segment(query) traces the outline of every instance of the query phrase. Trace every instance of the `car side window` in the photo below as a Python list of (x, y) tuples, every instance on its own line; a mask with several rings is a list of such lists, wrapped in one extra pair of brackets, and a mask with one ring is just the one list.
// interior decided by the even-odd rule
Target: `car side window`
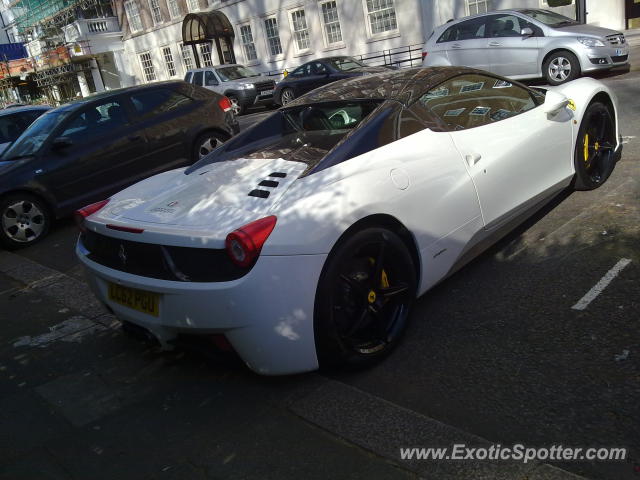
[(24, 129), (19, 120), (18, 115), (13, 115), (9, 116), (4, 116), (0, 117), (0, 144), (11, 142), (15, 141), (20, 135)]
[(311, 70), (313, 75), (323, 75), (327, 73), (328, 73), (328, 71), (324, 64), (323, 64), (319, 62), (314, 62), (311, 66)]
[(538, 106), (532, 93), (526, 88), (498, 78), (477, 74), (465, 74), (453, 78), (431, 89), (422, 95), (417, 101), (443, 122), (449, 131), (473, 128), (490, 124), (512, 117), (530, 110)]
[(534, 33), (534, 36), (538, 36), (542, 32), (538, 27), (515, 15), (494, 15), (489, 17), (488, 18), (488, 37), (492, 38), (509, 37), (521, 37), (521, 31), (525, 28), (531, 28)]
[(438, 40), (437, 43), (485, 38), (485, 29), (486, 17), (480, 17), (459, 23), (447, 29)]
[(193, 72), (187, 72), (185, 76), (184, 81), (190, 83), (193, 75)]
[(156, 115), (185, 106), (193, 102), (192, 99), (178, 92), (168, 89), (163, 88), (161, 89), (155, 89), (133, 93), (130, 97), (136, 112), (140, 117), (146, 117)]
[(193, 77), (192, 83), (196, 85), (201, 86), (203, 85), (203, 72), (201, 71), (197, 71), (199, 72), (194, 72)]
[(59, 136), (68, 138), (78, 144), (91, 142), (102, 136), (112, 132), (114, 129), (128, 124), (128, 118), (125, 110), (119, 101), (110, 100), (99, 104), (94, 104), (81, 110), (78, 114), (73, 117), (60, 134)]
[(219, 83), (215, 75), (212, 71), (205, 71), (204, 82), (204, 86), (215, 86), (219, 85)]
[(309, 68), (310, 64), (306, 64), (299, 67), (289, 74), (292, 76), (295, 77), (301, 77), (309, 75)]

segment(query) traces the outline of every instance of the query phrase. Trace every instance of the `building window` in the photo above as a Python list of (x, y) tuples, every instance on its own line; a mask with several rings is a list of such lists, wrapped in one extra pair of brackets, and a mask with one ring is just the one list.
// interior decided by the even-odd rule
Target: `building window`
[(198, 11), (200, 8), (199, 0), (187, 0), (187, 7), (190, 13), (191, 12)]
[(144, 77), (147, 82), (151, 82), (157, 79), (151, 56), (149, 52), (146, 52), (139, 55)]
[(326, 42), (328, 46), (342, 42), (342, 36), (336, 1), (326, 1), (320, 3), (323, 25), (324, 23), (324, 30)]
[(143, 29), (140, 13), (137, 3), (132, 0), (130, 0), (125, 3), (125, 10), (130, 28), (132, 33), (139, 31)]
[(257, 59), (257, 55), (250, 24), (240, 26), (240, 37), (245, 57), (247, 61), (252, 61)]
[(170, 47), (162, 47), (162, 52), (166, 66), (169, 77), (174, 77), (177, 73), (171, 49)]
[(171, 18), (175, 18), (180, 16), (180, 9), (178, 4), (178, 0), (167, 0), (167, 4), (169, 12)]
[(368, 20), (367, 25), (370, 35), (377, 35), (395, 31), (398, 29), (394, 4), (394, 0), (366, 0), (367, 16)]
[(159, 2), (159, 0), (149, 0), (150, 10), (151, 8), (151, 14), (154, 24), (158, 24), (163, 22), (163, 18), (162, 13)]
[(194, 68), (194, 61), (192, 49), (191, 45), (185, 45), (181, 44), (180, 47), (181, 52), (184, 65), (186, 70), (190, 70)]
[(200, 54), (202, 61), (203, 67), (212, 67), (213, 65), (211, 49), (211, 43), (204, 43), (199, 45), (200, 49)]
[(489, 9), (489, 0), (466, 0), (468, 12), (469, 15), (473, 15), (487, 12)]
[(264, 20), (265, 27), (268, 46), (271, 56), (275, 56), (279, 55), (283, 53), (282, 47), (279, 35), (279, 32), (277, 20), (275, 17), (271, 17)]
[(298, 9), (290, 12), (291, 25), (294, 36), (295, 45), (298, 52), (309, 50), (310, 46), (310, 36), (304, 9)]

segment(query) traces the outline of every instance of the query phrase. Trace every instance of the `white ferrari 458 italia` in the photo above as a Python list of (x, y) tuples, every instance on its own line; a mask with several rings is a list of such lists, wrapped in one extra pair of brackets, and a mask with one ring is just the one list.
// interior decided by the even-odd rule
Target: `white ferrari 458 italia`
[(456, 66), (395, 71), (344, 80), (313, 90), (216, 149), (193, 166), (162, 173), (138, 183), (105, 200), (77, 211), (81, 232), (76, 248), (95, 294), (124, 324), (143, 328), (168, 347), (184, 336), (197, 334), (227, 342), (254, 372), (272, 375), (309, 371), (320, 366), (342, 364), (368, 365), (386, 355), (400, 340), (415, 299), (481, 252), (563, 189), (588, 190), (604, 184), (621, 155), (615, 95), (602, 83), (587, 77), (552, 88), (533, 88), (481, 71)]

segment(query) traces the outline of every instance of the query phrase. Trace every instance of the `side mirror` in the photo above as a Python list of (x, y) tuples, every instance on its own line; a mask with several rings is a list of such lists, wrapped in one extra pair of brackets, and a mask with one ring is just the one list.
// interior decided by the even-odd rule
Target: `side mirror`
[(73, 141), (68, 137), (59, 137), (55, 139), (54, 139), (52, 144), (52, 148), (55, 150), (62, 150), (69, 147), (73, 145)]
[(530, 37), (534, 35), (534, 31), (529, 27), (526, 27), (521, 30), (521, 36), (526, 37)]
[(560, 93), (551, 90), (546, 93), (545, 101), (543, 105), (543, 111), (548, 114), (555, 113), (566, 107), (569, 103), (569, 99), (564, 95)]

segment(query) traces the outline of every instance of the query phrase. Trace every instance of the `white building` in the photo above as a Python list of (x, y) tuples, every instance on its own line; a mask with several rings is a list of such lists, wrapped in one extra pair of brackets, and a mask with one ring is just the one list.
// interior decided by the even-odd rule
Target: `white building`
[[(198, 20), (189, 25), (195, 28), (221, 18), (217, 38), (208, 37), (206, 42), (196, 45), (201, 66), (235, 62), (252, 66), (256, 71), (277, 74), (314, 58), (336, 55), (348, 55), (365, 58), (369, 64), (395, 64), (406, 66), (419, 64), (422, 43), (435, 27), (451, 19), (485, 11), (517, 7), (549, 8), (546, 0), (123, 0), (115, 3), (123, 34), (125, 56), (128, 60), (120, 77), (124, 86), (158, 80), (182, 78), (187, 69), (196, 67), (192, 46), (183, 45), (183, 20), (198, 16)], [(587, 22), (620, 30), (625, 28), (625, 0), (587, 0)], [(575, 17), (575, 6), (555, 8), (560, 12)]]

